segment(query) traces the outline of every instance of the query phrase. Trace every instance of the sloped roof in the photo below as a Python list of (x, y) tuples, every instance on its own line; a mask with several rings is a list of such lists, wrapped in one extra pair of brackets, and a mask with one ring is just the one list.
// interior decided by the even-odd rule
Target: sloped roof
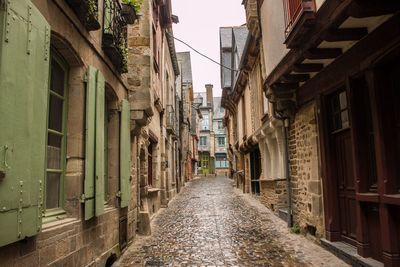
[(236, 27), (232, 29), (233, 35), (233, 37), (235, 42), (239, 57), (239, 61), (242, 57), (243, 53), (246, 43), (247, 37), (249, 33), (247, 27), (248, 26), (242, 26), (240, 27)]

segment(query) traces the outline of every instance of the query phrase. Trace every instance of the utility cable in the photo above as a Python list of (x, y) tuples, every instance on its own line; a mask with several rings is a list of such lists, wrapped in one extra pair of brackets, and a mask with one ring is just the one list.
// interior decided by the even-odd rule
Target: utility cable
[(218, 65), (229, 70), (236, 72), (240, 71), (238, 70), (236, 70), (226, 66), (220, 63), (213, 59), (202, 53), (196, 49), (194, 48), (190, 45), (182, 40), (179, 39), (174, 36), (168, 32), (165, 33), (174, 39), (182, 43), (191, 49), (195, 52), (209, 60)]

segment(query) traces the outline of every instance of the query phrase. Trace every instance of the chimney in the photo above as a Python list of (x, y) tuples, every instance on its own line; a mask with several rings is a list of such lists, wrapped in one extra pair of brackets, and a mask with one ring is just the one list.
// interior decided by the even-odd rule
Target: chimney
[(205, 85), (206, 89), (207, 101), (207, 106), (210, 106), (211, 107), (213, 103), (213, 85), (211, 84), (207, 84)]

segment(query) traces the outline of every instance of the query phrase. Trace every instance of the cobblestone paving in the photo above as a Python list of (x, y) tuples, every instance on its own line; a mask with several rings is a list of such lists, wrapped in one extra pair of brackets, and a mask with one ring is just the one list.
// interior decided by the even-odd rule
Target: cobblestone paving
[(333, 255), (304, 237), (290, 233), (284, 222), (274, 215), (257, 201), (250, 196), (241, 194), (238, 190), (233, 189), (231, 179), (210, 177), (196, 179), (189, 183), (179, 195), (170, 203), (168, 208), (161, 211), (156, 216), (152, 223), (152, 237), (138, 237), (114, 266), (239, 266), (348, 266)]

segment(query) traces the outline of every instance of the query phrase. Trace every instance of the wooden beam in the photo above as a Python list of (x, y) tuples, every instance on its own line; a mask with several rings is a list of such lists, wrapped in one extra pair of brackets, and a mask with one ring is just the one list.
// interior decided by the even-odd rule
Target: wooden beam
[(318, 72), (322, 70), (324, 66), (323, 64), (295, 64), (293, 67), (293, 71), (300, 73), (307, 73), (314, 72)]
[(290, 82), (288, 83), (295, 82), (304, 82), (310, 79), (310, 75), (308, 74), (288, 74), (281, 77), (283, 78), (279, 79), (283, 82)]
[(342, 53), (342, 49), (338, 48), (313, 48), (306, 51), (305, 52), (305, 58), (308, 59), (312, 59), (316, 60), (323, 59), (334, 59), (341, 55)]
[(400, 1), (396, 0), (354, 0), (354, 2), (349, 9), (348, 14), (353, 17), (358, 18), (362, 18), (378, 16), (384, 15), (393, 14), (400, 10)]
[(276, 92), (282, 91), (291, 90), (295, 89), (299, 87), (299, 83), (295, 83), (293, 82), (291, 83), (276, 83), (272, 85), (272, 89)]
[(340, 29), (332, 30), (328, 31), (324, 37), (324, 40), (329, 42), (348, 41), (357, 41), (363, 38), (364, 37), (368, 34), (368, 29), (366, 28), (342, 28), (344, 29)]

